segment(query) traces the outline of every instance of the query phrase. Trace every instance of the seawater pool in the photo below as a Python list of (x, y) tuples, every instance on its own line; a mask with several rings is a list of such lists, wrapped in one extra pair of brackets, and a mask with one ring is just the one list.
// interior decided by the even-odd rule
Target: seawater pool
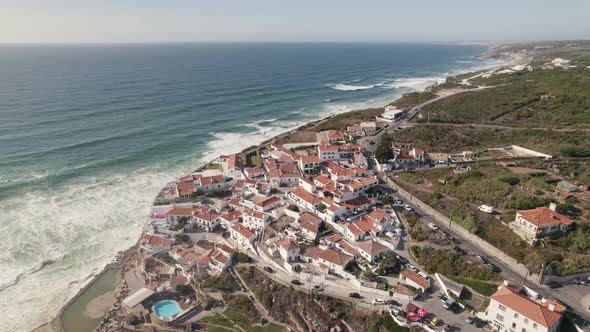
[(181, 309), (179, 305), (176, 301), (169, 300), (165, 300), (159, 302), (155, 304), (153, 308), (156, 315), (162, 318), (168, 318), (168, 319), (172, 318), (177, 315), (181, 312)]

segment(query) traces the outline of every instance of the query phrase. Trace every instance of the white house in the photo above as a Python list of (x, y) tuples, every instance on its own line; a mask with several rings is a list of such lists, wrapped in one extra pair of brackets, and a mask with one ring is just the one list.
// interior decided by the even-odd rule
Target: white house
[(239, 248), (245, 248), (255, 252), (253, 244), (257, 237), (256, 233), (254, 231), (243, 225), (238, 223), (231, 226), (230, 231), (230, 237), (235, 240)]
[(270, 221), (270, 216), (264, 213), (250, 209), (245, 209), (242, 217), (244, 226), (255, 230), (259, 230), (267, 226)]
[(183, 219), (187, 221), (192, 221), (193, 211), (192, 207), (174, 207), (172, 208), (166, 212), (166, 218), (168, 223), (172, 224), (176, 224), (181, 220)]
[(431, 281), (430, 277), (422, 275), (412, 270), (408, 269), (405, 269), (400, 272), (400, 279), (408, 285), (421, 290), (423, 292), (427, 290), (431, 287)]
[(203, 176), (199, 177), (194, 181), (195, 189), (198, 192), (206, 193), (212, 190), (224, 190), (228, 188), (232, 185), (231, 181), (227, 181), (225, 177), (221, 175), (216, 175), (214, 176)]
[(364, 258), (370, 262), (372, 262), (380, 258), (380, 257), (391, 250), (389, 248), (373, 240), (366, 241), (357, 243), (358, 253)]
[(344, 275), (348, 274), (345, 270), (348, 266), (353, 260), (353, 256), (349, 256), (341, 251), (338, 251), (330, 248), (323, 251), (319, 256), (319, 262), (320, 268), (324, 269), (328, 272)]
[(320, 158), (317, 156), (299, 156), (298, 162), (298, 166), (299, 170), (303, 173), (309, 173), (318, 170), (320, 166)]
[(552, 204), (550, 208), (540, 207), (534, 209), (528, 210), (517, 211), (515, 221), (510, 224), (511, 228), (523, 239), (528, 242), (534, 242), (539, 238), (544, 237), (559, 231), (566, 231), (573, 224), (572, 220), (554, 211), (556, 204)]
[(309, 210), (315, 211), (322, 202), (320, 198), (315, 195), (308, 192), (302, 187), (297, 187), (296, 189), (288, 194), (291, 199), (299, 206)]
[(377, 126), (376, 122), (361, 122), (360, 126), (361, 126), (362, 129), (366, 131), (366, 130), (373, 131), (377, 130)]
[(194, 225), (208, 232), (212, 232), (219, 226), (220, 222), (220, 214), (216, 213), (216, 212), (212, 210), (204, 213), (196, 213), (194, 216)]
[(162, 236), (151, 234), (144, 234), (141, 243), (141, 247), (150, 253), (154, 254), (170, 250), (172, 242), (171, 240)]
[(549, 332), (554, 332), (558, 331), (561, 323), (565, 307), (553, 301), (537, 302), (524, 295), (520, 294), (518, 288), (510, 285), (506, 280), (491, 297), (489, 305), (484, 314), (486, 320), (490, 321), (494, 331), (508, 331)]
[(234, 210), (234, 211), (224, 214), (219, 217), (220, 223), (225, 229), (228, 229), (233, 225), (239, 222), (240, 222), (242, 216), (242, 212), (238, 210)]
[(300, 254), (300, 247), (296, 243), (291, 240), (287, 238), (283, 238), (275, 242), (277, 248), (280, 255), (286, 262), (290, 262), (299, 260)]
[(277, 197), (273, 196), (273, 197), (268, 198), (255, 204), (254, 209), (259, 212), (266, 212), (282, 205), (283, 201)]

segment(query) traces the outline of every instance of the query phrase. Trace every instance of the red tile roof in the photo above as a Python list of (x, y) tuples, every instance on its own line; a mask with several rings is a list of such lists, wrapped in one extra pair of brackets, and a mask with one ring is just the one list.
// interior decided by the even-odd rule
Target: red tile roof
[(570, 219), (548, 208), (544, 207), (535, 208), (535, 209), (519, 211), (517, 213), (521, 215), (522, 219), (538, 227), (543, 227), (553, 225), (569, 225), (573, 223)]
[(547, 328), (551, 327), (560, 319), (562, 314), (556, 311), (552, 311), (547, 307), (519, 294), (517, 289), (513, 287), (508, 287), (504, 285), (500, 285), (498, 290), (491, 297), (492, 299), (509, 308), (517, 312), (531, 320)]
[(421, 276), (417, 273), (412, 270), (408, 269), (405, 269), (400, 272), (400, 275), (412, 281), (417, 284), (426, 289), (430, 286), (430, 281)]

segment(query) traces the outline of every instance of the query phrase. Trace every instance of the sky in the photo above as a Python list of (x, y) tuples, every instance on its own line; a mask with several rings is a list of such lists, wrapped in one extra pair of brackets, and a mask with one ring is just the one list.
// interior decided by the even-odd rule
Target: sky
[(168, 42), (278, 41), (297, 42), (301, 41), (368, 42), (461, 42), (590, 39), (590, 0), (373, 0), (298, 0), (294, 1), (280, 0), (23, 0), (0, 0), (0, 43), (145, 43)]

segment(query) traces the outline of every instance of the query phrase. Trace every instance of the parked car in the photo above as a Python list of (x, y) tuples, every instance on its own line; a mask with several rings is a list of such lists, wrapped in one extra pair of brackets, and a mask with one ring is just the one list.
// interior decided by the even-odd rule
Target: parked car
[(475, 319), (473, 321), (473, 325), (478, 328), (482, 328), (485, 324), (485, 322), (479, 318), (475, 317)]
[(414, 210), (413, 208), (406, 204), (404, 207), (404, 209), (408, 212), (413, 212)]
[(349, 297), (357, 299), (361, 299), (361, 295), (360, 294), (355, 292), (351, 292), (350, 294), (349, 292)]
[(398, 316), (401, 310), (400, 308), (393, 306), (391, 306), (389, 311), (392, 316)]
[(457, 329), (453, 326), (449, 325), (445, 325), (443, 329), (444, 332), (451, 332), (456, 330)]
[(447, 310), (449, 310), (453, 304), (455, 304), (456, 300), (450, 297), (443, 303), (443, 308)]
[(464, 249), (457, 245), (457, 246), (454, 247), (454, 250), (458, 252), (456, 253), (458, 253), (462, 255), (468, 254), (467, 253)]
[(430, 323), (431, 327), (432, 325), (433, 327), (438, 325), (441, 321), (438, 317), (434, 316), (431, 320)]
[(273, 273), (274, 271), (271, 267), (265, 266), (264, 268), (263, 266), (263, 270), (269, 273)]
[(433, 223), (429, 223), (428, 226), (430, 228), (433, 230), (438, 231), (439, 229), (439, 227)]
[(459, 314), (462, 310), (463, 309), (458, 303), (454, 303), (450, 306), (450, 310), (455, 314)]
[(302, 282), (296, 279), (292, 279), (291, 282), (292, 284), (297, 285), (302, 285)]
[(313, 287), (312, 285), (312, 290), (320, 292), (324, 290), (324, 288), (319, 285), (314, 285)]
[(382, 299), (374, 299), (372, 303), (374, 305), (382, 305), (386, 304), (386, 301)]
[(465, 322), (469, 324), (472, 324), (476, 318), (475, 316), (471, 315), (470, 315), (466, 318)]
[(562, 284), (559, 283), (554, 281), (552, 281), (548, 283), (544, 286), (551, 289), (559, 288), (562, 287)]
[(388, 300), (387, 299), (386, 304), (396, 306), (400, 306), (400, 303), (395, 300)]
[(408, 260), (405, 258), (399, 255), (396, 255), (397, 261), (402, 265), (404, 265), (408, 263)]
[(477, 255), (475, 256), (478, 261), (482, 264), (488, 264), (489, 262), (486, 258), (480, 255)]

